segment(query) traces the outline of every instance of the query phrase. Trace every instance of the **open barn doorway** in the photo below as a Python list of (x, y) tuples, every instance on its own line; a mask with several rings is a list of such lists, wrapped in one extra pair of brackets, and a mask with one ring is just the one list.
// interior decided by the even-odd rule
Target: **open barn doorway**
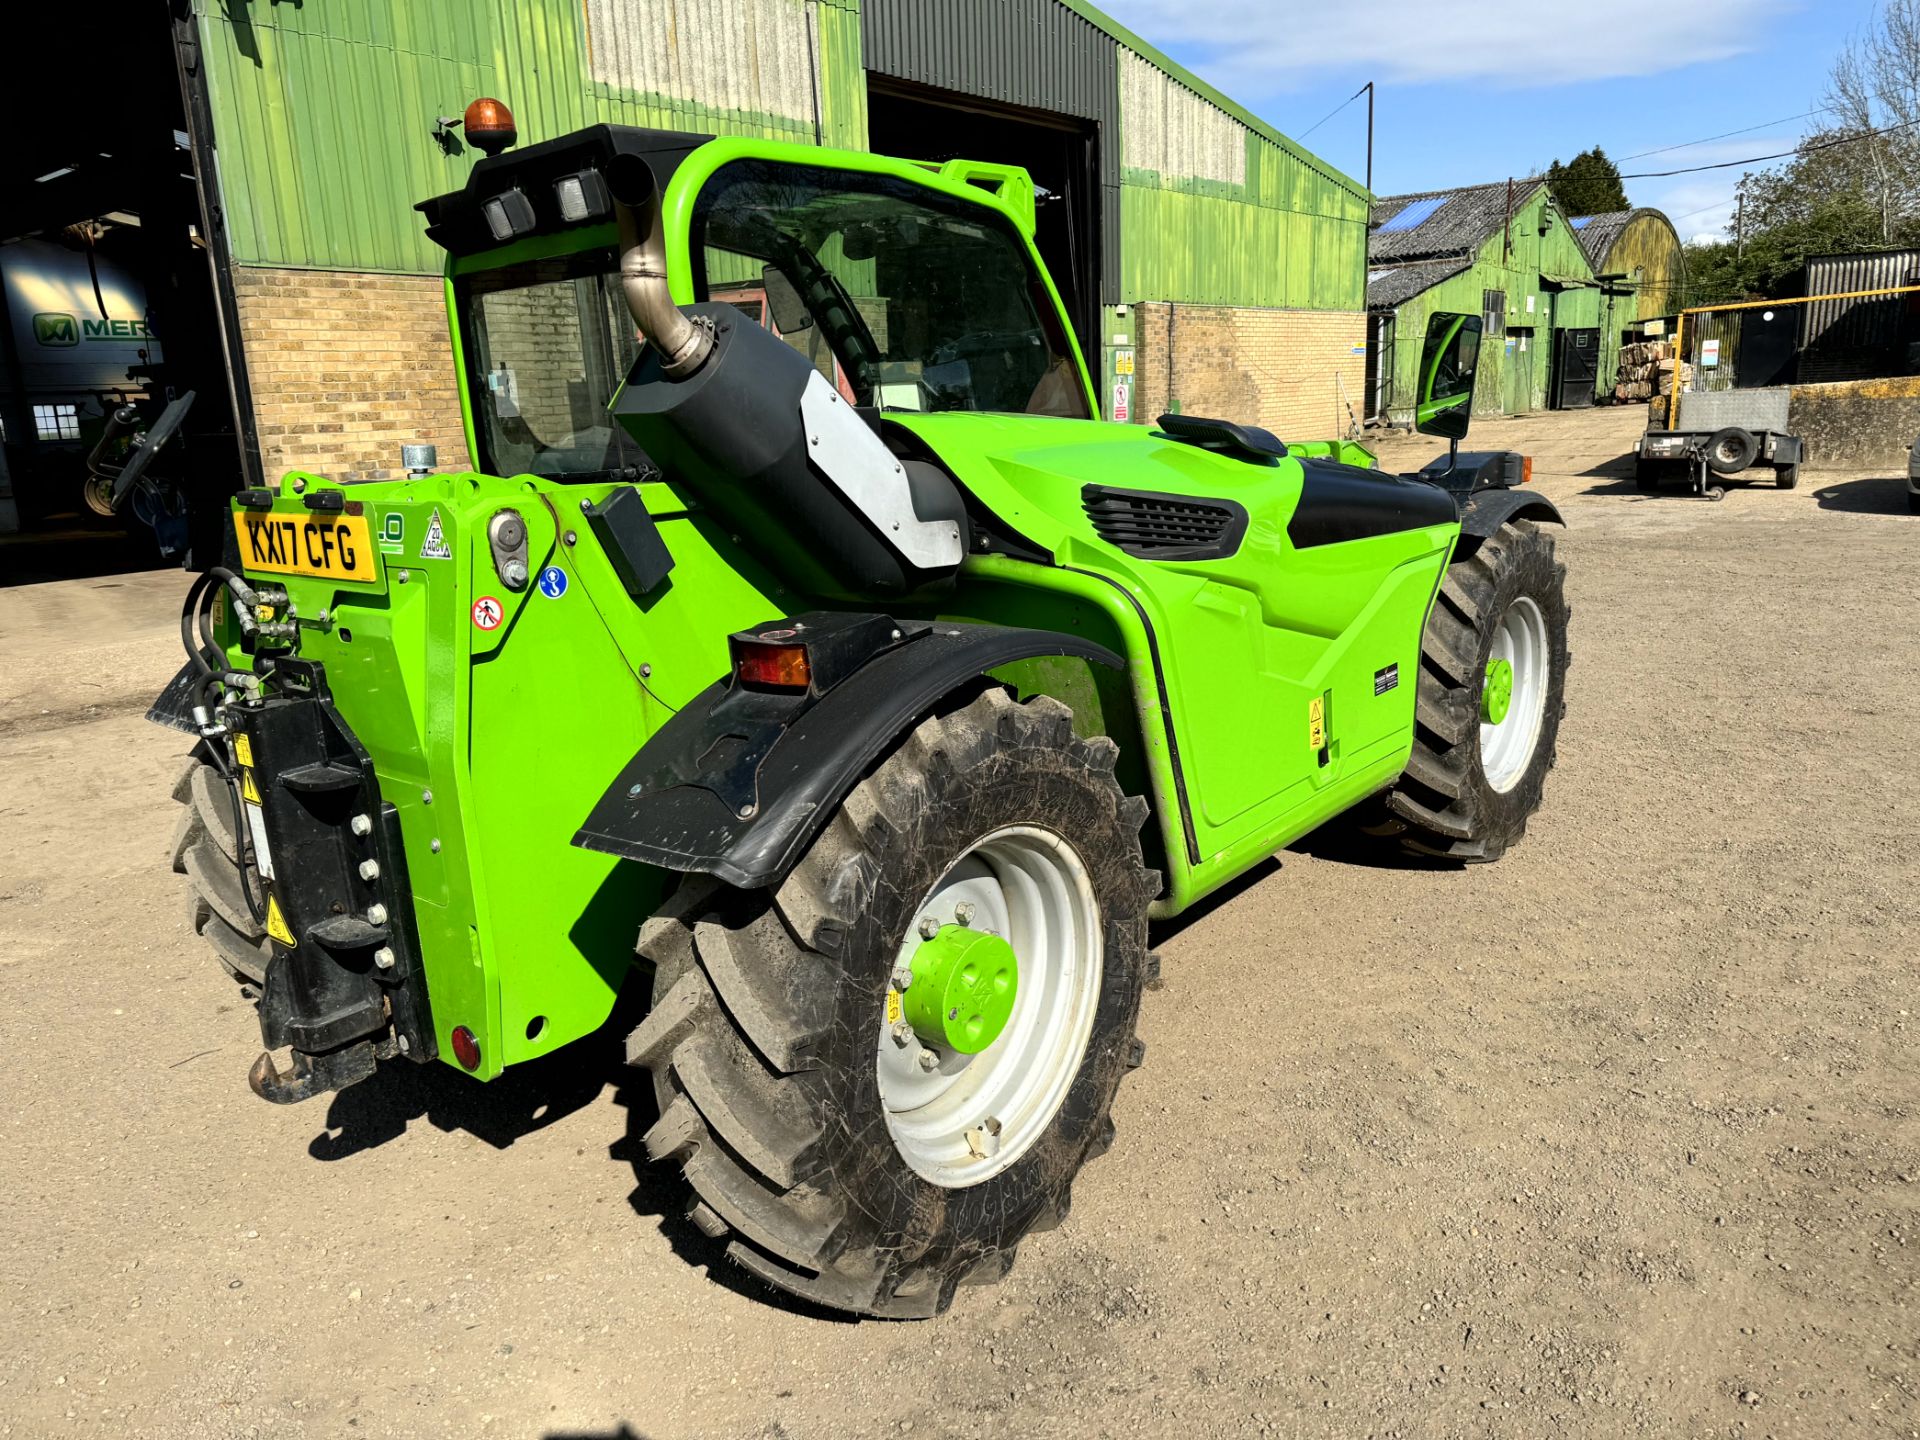
[(1097, 374), (1101, 354), (1099, 178), (1096, 125), (1072, 116), (1022, 109), (870, 74), (868, 95), (870, 148), (877, 153), (937, 162), (960, 158), (1023, 166), (1037, 185), (1036, 244), (1062, 298), (1084, 355)]
[[(193, 561), (199, 568), (218, 560), (226, 534), (226, 498), (247, 481), (245, 380), (228, 324), (233, 311), (217, 198), (210, 193), (211, 153), (194, 17), (186, 5), (134, 5), (86, 29), (84, 75), (101, 79), (77, 89), (71, 65), (21, 64), (11, 105), (22, 116), (59, 116), (59, 124), (17, 126), (0, 161), (0, 191), (9, 197), (0, 240), (0, 585)], [(192, 393), (164, 444), (117, 498), (90, 456), (112, 467), (129, 458), (129, 437), (162, 434), (167, 408)], [(108, 433), (111, 418), (131, 406), (131, 422)]]

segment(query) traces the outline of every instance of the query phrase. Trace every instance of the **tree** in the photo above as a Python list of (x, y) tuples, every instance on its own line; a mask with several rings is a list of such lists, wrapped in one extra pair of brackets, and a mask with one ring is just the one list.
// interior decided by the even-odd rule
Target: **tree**
[(1812, 256), (1920, 246), (1920, 0), (1884, 0), (1872, 23), (1839, 54), (1828, 77), (1824, 108), (1835, 122), (1802, 140), (1795, 157), (1779, 167), (1745, 173), (1739, 183), (1736, 231), (1730, 241), (1687, 247), (1689, 304), (1711, 304), (1779, 295), (1782, 284)]
[(1630, 208), (1617, 167), (1605, 154), (1603, 149), (1597, 145), (1591, 149), (1581, 152), (1564, 166), (1556, 159), (1549, 167), (1546, 178), (1555, 201), (1563, 212), (1572, 217), (1618, 212)]
[(1920, 0), (1886, 0), (1871, 26), (1842, 49), (1831, 70), (1825, 99), (1828, 110), (1864, 139), (1854, 149), (1860, 189), (1878, 204), (1881, 219), (1879, 242), (1890, 245), (1901, 222), (1920, 214)]

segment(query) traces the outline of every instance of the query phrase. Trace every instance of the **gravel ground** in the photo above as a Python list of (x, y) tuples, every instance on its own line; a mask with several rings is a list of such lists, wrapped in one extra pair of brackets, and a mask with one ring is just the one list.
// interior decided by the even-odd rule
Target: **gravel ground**
[[(1722, 504), (1636, 493), (1617, 462), (1635, 416), (1609, 411), (1484, 427), (1473, 443), (1531, 448), (1539, 487), (1565, 507), (1575, 652), (1559, 766), (1529, 838), (1496, 867), (1413, 869), (1312, 836), (1223, 899), (1157, 935), (1166, 973), (1142, 1020), (1150, 1059), (1121, 1091), (1116, 1148), (1085, 1173), (1067, 1226), (1028, 1242), (1011, 1277), (928, 1324), (850, 1323), (777, 1305), (682, 1219), (679, 1186), (640, 1154), (652, 1103), (601, 1043), (478, 1087), (444, 1068), (398, 1071), (324, 1101), (271, 1109), (245, 1089), (258, 1031), (183, 921), (180, 881), (164, 868), (181, 745), (138, 713), (174, 665), (176, 574), (0, 589), (0, 1097), (0, 1435), (805, 1437), (850, 1435), (1769, 1436), (1919, 1435), (1920, 1053), (1916, 1053), (1920, 637), (1911, 617), (1920, 534), (1895, 478), (1810, 473), (1800, 491), (1736, 490)], [(1433, 446), (1396, 442), (1388, 457), (1410, 464)]]

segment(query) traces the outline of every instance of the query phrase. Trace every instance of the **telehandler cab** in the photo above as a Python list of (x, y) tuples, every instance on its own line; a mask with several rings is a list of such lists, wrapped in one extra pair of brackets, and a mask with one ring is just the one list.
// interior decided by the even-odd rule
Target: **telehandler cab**
[[(301, 471), (235, 498), (231, 557), (195, 582), (181, 626), (190, 658), (153, 713), (196, 737), (173, 859), (189, 878), (192, 924), (257, 1006), (266, 1048), (249, 1076), (262, 1098), (288, 1103), (368, 1079), (380, 1063), (451, 1063), (481, 1080), (596, 1031), (632, 970), (652, 991), (627, 1057), (650, 1071), (660, 1110), (646, 1148), (685, 1170), (694, 1222), (767, 1283), (827, 1307), (894, 1317), (942, 1312), (960, 1285), (999, 1279), (1025, 1235), (1061, 1221), (1080, 1167), (1110, 1147), (1115, 1087), (1144, 1055), (1134, 1022), (1156, 964), (1147, 930), (1340, 813), (1363, 805), (1378, 841), (1469, 862), (1497, 859), (1538, 807), (1563, 708), (1567, 616), (1548, 500), (1518, 488), (1519, 456), (1452, 457), (1420, 478), (1380, 473), (1340, 442), (1287, 445), (1255, 426), (1170, 414), (1155, 427), (1100, 422), (1085, 364), (1033, 242), (1033, 187), (1022, 170), (603, 126), (479, 161), (464, 189), (420, 206), (441, 247), (474, 471), (347, 486)], [(1457, 442), (1468, 426), (1479, 319), (1440, 315), (1426, 338), (1419, 428)]]

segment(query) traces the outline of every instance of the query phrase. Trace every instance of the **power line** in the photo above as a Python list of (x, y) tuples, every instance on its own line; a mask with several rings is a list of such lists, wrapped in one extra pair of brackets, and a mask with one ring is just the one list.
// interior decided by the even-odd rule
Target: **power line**
[(1363, 85), (1360, 89), (1318, 121), (1311, 127), (1296, 138), (1297, 141), (1302, 141), (1366, 92), (1367, 87)]
[(1664, 172), (1646, 172), (1624, 173), (1618, 176), (1620, 180), (1643, 178), (1666, 178), (1679, 175), (1747, 166), (1809, 153), (1848, 144), (1860, 143), (1873, 138), (1898, 131), (1911, 129), (1916, 122), (1907, 122), (1863, 133), (1810, 144), (1802, 144), (1789, 151), (1712, 164), (1680, 168)]
[(1664, 146), (1622, 157), (1621, 162), (1687, 148), (1691, 148), (1723, 139), (1745, 134), (1823, 113), (1829, 108), (1823, 106), (1806, 112), (1693, 141)]

